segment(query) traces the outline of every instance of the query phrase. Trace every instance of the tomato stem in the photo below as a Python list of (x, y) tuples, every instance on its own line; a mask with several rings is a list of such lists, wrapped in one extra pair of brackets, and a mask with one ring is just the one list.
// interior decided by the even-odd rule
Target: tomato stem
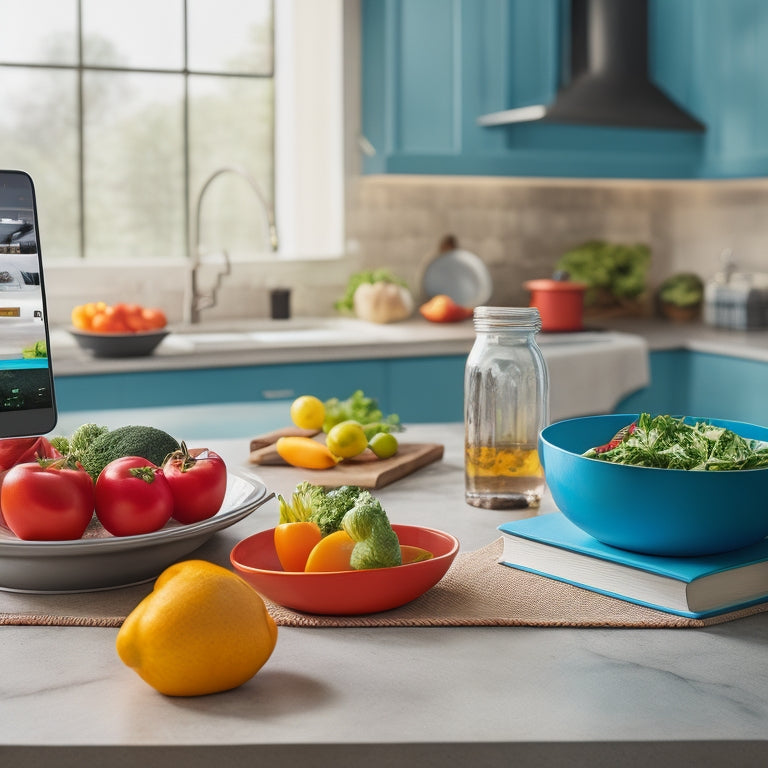
[(129, 472), (131, 476), (138, 478), (149, 484), (155, 481), (156, 474), (156, 468), (151, 466), (142, 466), (140, 467), (136, 467), (130, 468)]

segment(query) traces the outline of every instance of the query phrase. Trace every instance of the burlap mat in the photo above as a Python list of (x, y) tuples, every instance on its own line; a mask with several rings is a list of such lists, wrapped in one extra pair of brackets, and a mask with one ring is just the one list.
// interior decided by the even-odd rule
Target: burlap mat
[[(268, 602), (268, 609), (279, 625), (298, 627), (367, 627), (508, 626), (662, 628), (701, 627), (725, 622), (768, 610), (768, 603), (705, 619), (691, 619), (650, 609), (499, 564), (503, 541), (499, 538), (484, 548), (459, 555), (445, 577), (425, 595), (402, 607), (381, 613), (359, 616), (318, 616), (297, 612)], [(30, 595), (0, 592), (0, 625), (57, 625), (118, 627), (132, 609), (153, 588), (151, 583), (123, 589), (70, 595)]]

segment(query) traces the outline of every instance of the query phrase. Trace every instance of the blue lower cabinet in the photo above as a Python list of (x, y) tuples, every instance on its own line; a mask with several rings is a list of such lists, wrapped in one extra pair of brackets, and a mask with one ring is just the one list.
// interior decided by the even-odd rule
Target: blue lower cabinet
[(63, 413), (74, 411), (229, 403), (247, 403), (289, 401), (302, 394), (313, 394), (324, 400), (333, 397), (346, 398), (359, 388), (377, 400), (384, 413), (397, 413), (403, 422), (430, 422), (459, 421), (463, 419), (463, 375), (466, 356), (328, 362), (201, 369), (64, 376), (57, 377), (55, 383), (58, 409)]
[(383, 389), (386, 362), (375, 361), (334, 361), (318, 363), (252, 366), (204, 369), (148, 371), (114, 374), (100, 374), (57, 377), (55, 382), (57, 405), (61, 412), (69, 411), (243, 402), (258, 402), (293, 399), (302, 394), (314, 394), (323, 399), (348, 396), (356, 389), (362, 389), (370, 396), (385, 400), (387, 393)]
[(663, 413), (677, 415), (688, 415), (690, 385), (688, 372), (691, 353), (684, 350), (674, 350), (670, 351), (651, 352), (649, 356), (650, 374), (650, 385), (621, 400), (614, 409), (617, 413), (635, 413), (646, 412), (658, 414)]
[(391, 361), (388, 370), (388, 388), (392, 411), (398, 414), (403, 423), (463, 421), (463, 391), (466, 356), (445, 356), (440, 357), (401, 359)]
[(719, 418), (768, 425), (768, 363), (729, 356), (679, 350), (654, 352), (650, 354), (651, 385), (621, 401), (617, 406), (617, 412), (635, 413), (639, 412), (662, 413), (708, 418)]

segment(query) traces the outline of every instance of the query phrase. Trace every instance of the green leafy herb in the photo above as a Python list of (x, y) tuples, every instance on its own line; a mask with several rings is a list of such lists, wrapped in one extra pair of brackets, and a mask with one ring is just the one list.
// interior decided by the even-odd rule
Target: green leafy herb
[(22, 357), (26, 359), (48, 358), (46, 342), (43, 340), (37, 341), (22, 350)]
[(705, 421), (699, 421), (689, 424), (684, 419), (665, 415), (652, 416), (646, 412), (638, 417), (634, 430), (609, 450), (590, 449), (582, 455), (591, 458), (616, 463), (650, 467), (705, 471), (716, 471), (754, 469), (768, 466), (768, 443), (743, 437), (726, 428), (717, 426)]
[(572, 281), (587, 283), (587, 288), (584, 299), (586, 306), (595, 306), (604, 303), (605, 296), (619, 301), (636, 298), (646, 290), (646, 275), (651, 259), (650, 249), (643, 244), (630, 245), (616, 244), (600, 241), (588, 241), (563, 254), (556, 264), (556, 269), (566, 271)]
[(375, 433), (380, 432), (400, 431), (402, 428), (398, 414), (384, 415), (380, 408), (376, 399), (366, 396), (362, 390), (356, 390), (349, 398), (342, 400), (334, 397), (324, 402), (326, 414), (323, 429), (326, 433), (336, 424), (348, 420), (355, 420), (363, 426), (369, 440)]

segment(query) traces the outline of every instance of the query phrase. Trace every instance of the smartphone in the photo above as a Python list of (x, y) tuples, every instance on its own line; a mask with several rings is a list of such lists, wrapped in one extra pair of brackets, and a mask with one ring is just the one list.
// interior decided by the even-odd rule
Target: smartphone
[(57, 418), (50, 353), (49, 333), (35, 192), (32, 180), (26, 172), (0, 169), (0, 438), (42, 435), (54, 429)]

